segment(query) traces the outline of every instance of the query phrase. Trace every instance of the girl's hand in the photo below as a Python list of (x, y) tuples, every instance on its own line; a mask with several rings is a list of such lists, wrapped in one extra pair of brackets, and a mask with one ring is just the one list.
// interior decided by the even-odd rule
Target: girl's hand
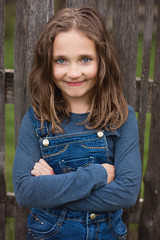
[(53, 175), (55, 174), (53, 168), (49, 166), (47, 162), (45, 160), (41, 159), (40, 158), (39, 162), (36, 162), (34, 166), (32, 171), (31, 172), (32, 175), (36, 177), (42, 175)]
[(105, 164), (101, 164), (105, 169), (107, 172), (108, 176), (107, 180), (107, 184), (113, 181), (114, 181), (115, 175), (115, 169), (114, 165), (109, 164), (107, 163), (103, 163)]

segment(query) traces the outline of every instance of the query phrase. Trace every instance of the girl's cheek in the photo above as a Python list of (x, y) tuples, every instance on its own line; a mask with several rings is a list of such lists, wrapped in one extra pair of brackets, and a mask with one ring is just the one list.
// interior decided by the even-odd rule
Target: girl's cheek
[(95, 78), (97, 76), (98, 72), (98, 67), (95, 63), (95, 65), (93, 65), (89, 68), (88, 69), (88, 76), (91, 78)]
[(62, 78), (65, 73), (63, 69), (58, 68), (54, 68), (53, 71), (53, 75), (56, 80), (57, 78), (57, 80)]

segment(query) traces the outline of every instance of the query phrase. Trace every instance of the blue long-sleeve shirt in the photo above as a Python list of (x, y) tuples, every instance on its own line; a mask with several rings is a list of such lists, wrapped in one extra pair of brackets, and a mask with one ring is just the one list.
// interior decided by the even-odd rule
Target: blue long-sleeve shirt
[[(113, 211), (122, 208), (130, 207), (134, 205), (136, 201), (139, 192), (141, 180), (141, 163), (139, 149), (138, 129), (137, 122), (133, 108), (129, 106), (129, 114), (127, 119), (123, 125), (117, 130), (118, 134), (115, 139), (115, 144), (113, 149), (109, 149), (112, 153), (114, 159), (115, 171), (115, 180), (107, 185), (107, 171), (99, 164), (93, 164), (85, 168), (80, 167), (76, 172), (56, 175), (44, 176), (35, 177), (31, 175), (31, 171), (35, 163), (42, 157), (38, 139), (31, 121), (27, 112), (23, 119), (20, 130), (19, 138), (14, 161), (13, 170), (13, 183), (16, 197), (19, 204), (23, 206), (33, 207), (52, 208), (63, 205), (73, 210), (84, 211)], [(83, 125), (76, 125), (76, 121), (83, 121), (87, 114), (71, 114), (71, 119), (69, 123), (63, 125), (66, 133), (72, 133), (84, 131), (90, 131)]]

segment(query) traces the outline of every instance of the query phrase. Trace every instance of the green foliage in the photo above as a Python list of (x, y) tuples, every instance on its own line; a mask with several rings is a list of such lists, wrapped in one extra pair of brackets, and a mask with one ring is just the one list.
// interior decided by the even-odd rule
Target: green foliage
[(138, 235), (138, 229), (139, 225), (137, 224), (130, 224), (129, 228), (129, 232), (130, 238), (132, 240), (137, 240), (138, 238), (137, 239)]
[(12, 69), (13, 69), (13, 58), (14, 40), (15, 21), (15, 18), (16, 6), (14, 2), (11, 4), (6, 4), (5, 7), (5, 60), (4, 58), (5, 64), (5, 68)]
[(13, 69), (14, 62), (13, 58), (14, 60), (14, 53), (13, 48), (14, 50), (13, 45), (13, 39), (8, 38), (8, 39), (5, 40), (5, 58), (4, 60), (5, 64), (5, 68), (8, 69)]
[(6, 230), (5, 228), (6, 232), (6, 236), (5, 239), (8, 240), (14, 240), (15, 239), (14, 235), (15, 223), (15, 219), (11, 218), (6, 218)]
[(6, 159), (5, 164), (5, 171), (7, 178), (7, 191), (12, 192), (13, 192), (12, 175), (12, 170), (13, 162), (15, 151), (14, 127), (14, 105), (12, 104), (6, 104), (5, 109), (5, 127), (6, 125), (5, 132), (5, 155)]
[[(148, 113), (146, 115), (146, 121), (145, 134), (144, 149), (143, 165), (142, 177), (144, 177), (144, 175), (146, 171), (148, 158), (149, 148), (149, 143), (150, 129), (151, 119), (151, 115), (152, 114)], [(143, 198), (144, 196), (144, 184), (142, 180), (141, 192), (140, 197)]]
[(14, 34), (15, 19), (16, 11), (16, 5), (14, 2), (10, 4), (6, 4), (5, 7), (5, 35), (6, 39), (13, 38)]

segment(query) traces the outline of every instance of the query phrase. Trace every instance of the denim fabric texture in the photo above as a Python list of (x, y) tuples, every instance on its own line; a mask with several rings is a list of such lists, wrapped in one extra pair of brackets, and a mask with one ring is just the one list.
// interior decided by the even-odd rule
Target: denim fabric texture
[(78, 212), (70, 210), (66, 208), (46, 209), (39, 209), (35, 208), (31, 210), (31, 211), (28, 217), (28, 240), (35, 239), (46, 239), (53, 240), (51, 239), (60, 240), (84, 240), (108, 240), (123, 239), (127, 239), (127, 233), (125, 224), (121, 221), (121, 215), (122, 211), (120, 210), (115, 212), (101, 213), (95, 213), (95, 219), (90, 219), (94, 217), (94, 213), (86, 212)]
[[(73, 211), (66, 208), (44, 209), (32, 208), (28, 220), (28, 239), (87, 239), (85, 240), (94, 239), (126, 239), (127, 231), (126, 227), (122, 221), (121, 214), (122, 216), (122, 211), (102, 213), (96, 212), (83, 212)], [(35, 117), (31, 119), (35, 127), (36, 134), (39, 139), (39, 142), (43, 159), (54, 169), (55, 174), (65, 174), (76, 170), (80, 167), (84, 168), (95, 163), (99, 164), (106, 163), (111, 163), (108, 153), (108, 146), (104, 130), (95, 130), (87, 132), (81, 132), (74, 134), (68, 134), (57, 136), (49, 136), (49, 126), (47, 126), (47, 122), (44, 123), (44, 126), (41, 130), (40, 124)], [(31, 117), (34, 115), (33, 109), (31, 107), (30, 112)]]

